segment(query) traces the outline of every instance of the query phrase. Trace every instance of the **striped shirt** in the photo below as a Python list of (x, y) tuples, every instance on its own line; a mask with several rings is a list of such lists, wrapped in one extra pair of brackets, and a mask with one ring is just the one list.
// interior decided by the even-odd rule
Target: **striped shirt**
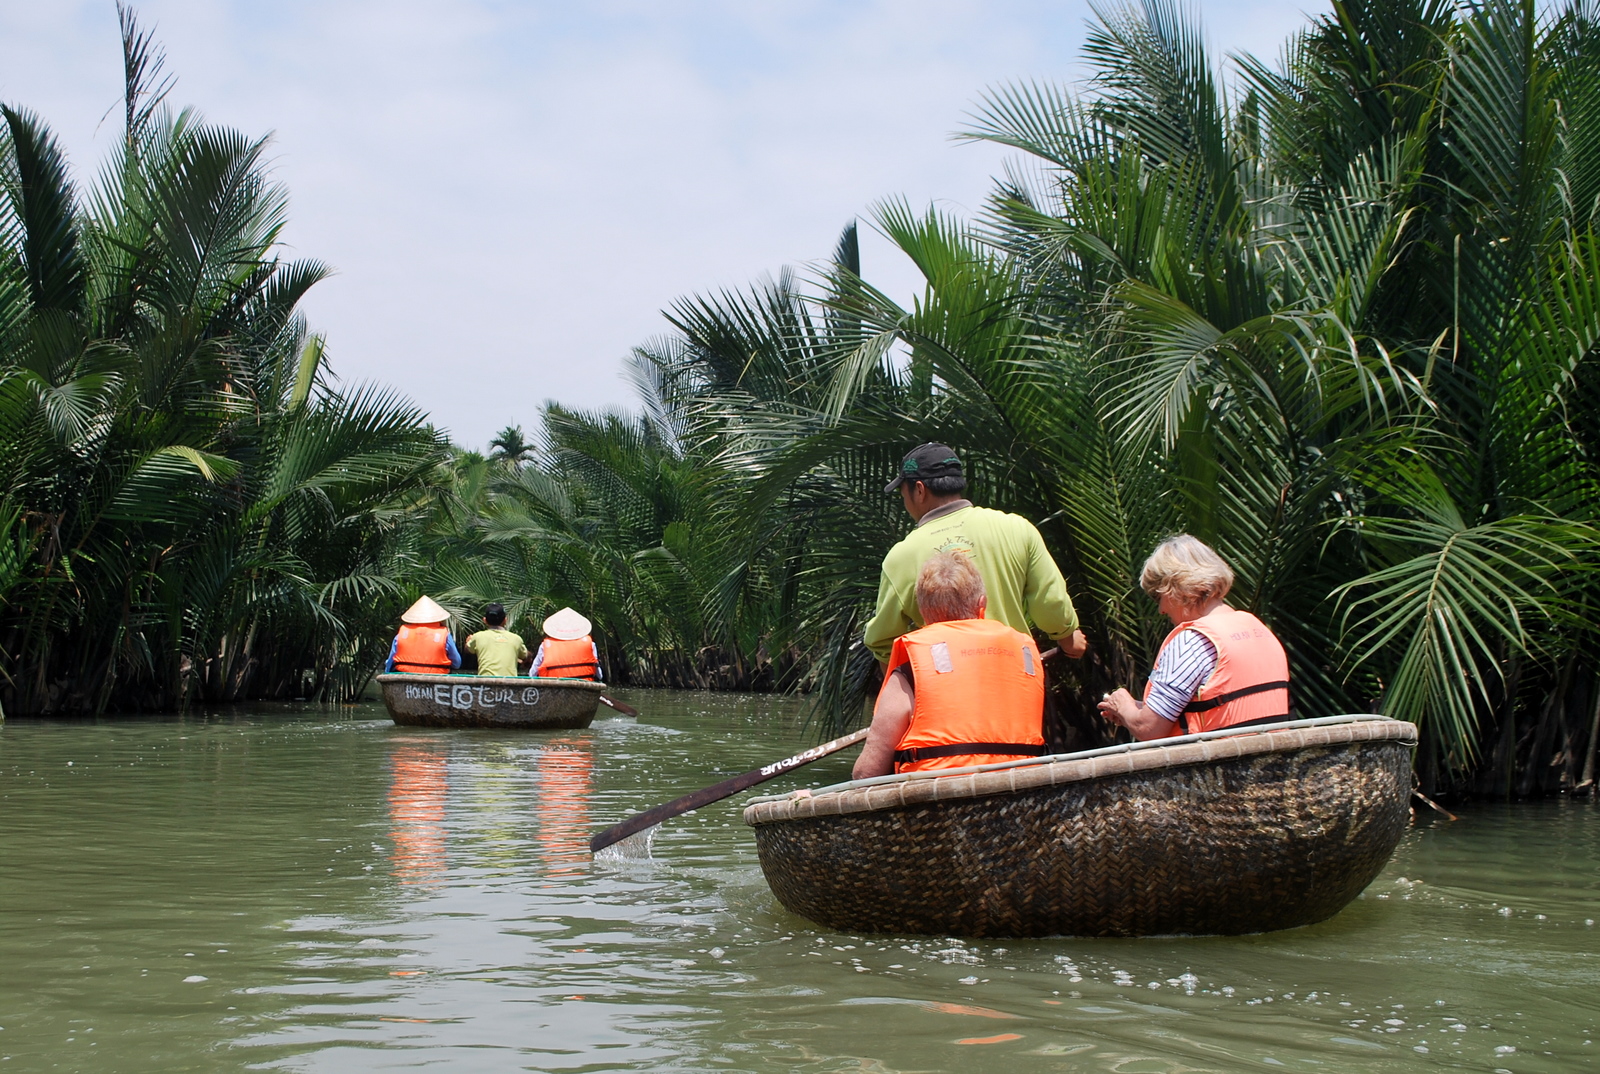
[(1147, 695), (1144, 700), (1146, 707), (1170, 721), (1176, 722), (1200, 688), (1215, 671), (1217, 656), (1213, 643), (1204, 635), (1192, 629), (1184, 629), (1160, 653), (1150, 677)]

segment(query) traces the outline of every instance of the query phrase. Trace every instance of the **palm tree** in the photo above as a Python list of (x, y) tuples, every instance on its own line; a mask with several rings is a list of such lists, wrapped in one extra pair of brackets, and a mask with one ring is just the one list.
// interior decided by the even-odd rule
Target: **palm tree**
[(521, 426), (507, 425), (490, 442), (491, 451), (490, 458), (497, 460), (505, 460), (518, 465), (532, 454), (535, 448), (525, 440)]
[(1587, 4), (1573, 4), (1542, 21), (1531, 3), (1497, 0), (1466, 10), (1430, 0), (1381, 5), (1341, 2), (1294, 39), (1277, 69), (1245, 57), (1226, 83), (1181, 5), (1152, 0), (1105, 11), (1086, 48), (1097, 74), (1087, 95), (1035, 84), (998, 89), (980, 105), (968, 135), (1023, 151), (977, 223), (886, 201), (872, 220), (922, 271), (924, 293), (903, 309), (861, 279), (849, 233), (807, 296), (788, 277), (745, 294), (686, 300), (669, 313), (676, 335), (649, 348), (659, 408), (676, 416), (694, 455), (720, 461), (744, 492), (728, 501), (743, 547), (729, 546), (731, 579), (757, 568), (803, 590), (792, 637), (809, 648), (834, 723), (853, 722), (873, 668), (856, 641), (882, 553), (904, 525), (875, 490), (907, 444), (936, 437), (971, 459), (976, 498), (1041, 523), (1078, 595), (1096, 647), (1093, 661), (1067, 672), (1080, 742), (1106, 735), (1087, 699), (1147, 668), (1162, 628), (1134, 581), (1139, 560), (1158, 537), (1183, 528), (1213, 542), (1239, 570), (1238, 599), (1273, 624), (1290, 648), (1302, 714), (1377, 707), (1422, 725), (1424, 779), (1471, 769), (1480, 789), (1572, 785), (1594, 750), (1590, 713), (1595, 509), (1592, 423), (1575, 417), (1594, 396), (1600, 289), (1592, 213), (1600, 188), (1589, 113), (1600, 99), (1595, 22)]
[(709, 688), (768, 688), (784, 675), (790, 659), (765, 651), (772, 619), (742, 596), (728, 613), (723, 501), (732, 487), (716, 461), (692, 455), (662, 414), (582, 413), (551, 405), (543, 415), (544, 440), (534, 464), (510, 467), (464, 452), (441, 468), (421, 522), (429, 570), (423, 577), (427, 586), (467, 621), (471, 610), (492, 600), (506, 604), (510, 625), (534, 642), (540, 620), (563, 604), (581, 608), (595, 622), (608, 678), (637, 685)]
[(349, 693), (371, 673), (369, 616), (399, 595), (384, 514), (388, 503), (420, 480), (439, 444), (415, 409), (383, 390), (336, 388), (327, 376), (323, 340), (309, 333), (295, 306), (327, 270), (317, 262), (280, 259), (287, 195), (266, 175), (265, 143), (166, 109), (161, 54), (123, 7), (126, 137), (94, 185), (81, 193), (47, 127), (28, 111), (4, 106), (0, 167), (0, 504), (6, 587), (0, 641), (16, 673), (4, 690), (13, 712), (64, 712), (171, 706), (186, 698)]

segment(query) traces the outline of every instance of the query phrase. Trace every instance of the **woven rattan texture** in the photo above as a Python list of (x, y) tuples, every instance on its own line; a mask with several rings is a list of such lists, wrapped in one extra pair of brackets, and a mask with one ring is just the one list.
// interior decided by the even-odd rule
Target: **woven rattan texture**
[(1381, 871), (1406, 828), (1411, 774), (1410, 736), (1396, 735), (1331, 744), (1242, 751), (1205, 762), (1120, 771), (976, 797), (967, 795), (861, 810), (832, 810), (779, 822), (756, 821), (757, 850), (769, 884), (786, 909), (841, 931), (977, 936), (1231, 934), (1267, 931), (1318, 922), (1338, 912)]
[(1374, 719), (1357, 722), (1276, 730), (1243, 732), (1205, 740), (1142, 745), (1138, 750), (1056, 760), (1048, 759), (960, 775), (917, 773), (813, 796), (799, 791), (786, 798), (753, 802), (743, 813), (745, 822), (753, 826), (804, 817), (857, 812), (936, 801), (1001, 794), (1041, 786), (1053, 786), (1119, 774), (1190, 765), (1308, 746), (1384, 740), (1416, 743), (1417, 731), (1413, 724), (1395, 720)]

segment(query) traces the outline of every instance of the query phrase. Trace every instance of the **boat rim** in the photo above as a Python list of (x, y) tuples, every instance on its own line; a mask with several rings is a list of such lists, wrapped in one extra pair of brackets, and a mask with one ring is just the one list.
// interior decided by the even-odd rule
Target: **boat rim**
[(601, 692), (608, 688), (608, 684), (592, 680), (553, 678), (526, 676), (481, 676), (466, 674), (407, 673), (384, 672), (375, 676), (375, 680), (381, 685), (406, 682), (416, 682), (510, 686), (534, 686), (542, 689), (548, 687), (578, 688)]
[[(1414, 724), (1378, 714), (1348, 714), (1216, 730), (1138, 742), (1124, 743), (1090, 750), (953, 768), (923, 770), (848, 781), (813, 789), (803, 788), (779, 794), (759, 795), (745, 801), (746, 811), (761, 806), (790, 804), (845, 794), (861, 799), (860, 805), (842, 811), (853, 812), (901, 803), (910, 787), (923, 781), (964, 777), (962, 794), (914, 793), (917, 799), (973, 797), (979, 778), (995, 772), (1009, 773), (1008, 786), (997, 786), (978, 793), (1000, 793), (1030, 785), (1048, 785), (1121, 772), (1193, 763), (1279, 749), (1357, 740), (1302, 741), (1303, 735), (1278, 735), (1291, 741), (1263, 743), (1257, 736), (1285, 732), (1302, 732), (1348, 725), (1373, 724), (1391, 725), (1398, 734), (1362, 736), (1364, 740), (1398, 740), (1414, 746), (1418, 735)], [(1067, 764), (1076, 769), (1086, 767), (1073, 762), (1088, 762), (1087, 767), (1097, 771), (1070, 779), (1017, 780), (1017, 771)], [(1200, 749), (1180, 751), (1194, 756), (1157, 764), (1138, 763), (1147, 759), (1136, 755), (1194, 745)], [(1254, 748), (1213, 753), (1207, 744), (1224, 739), (1241, 743), (1254, 738)], [(1126, 758), (1128, 764), (1118, 767), (1093, 763), (1116, 758)], [(877, 788), (888, 788), (889, 794), (871, 794)], [(1002, 782), (990, 779), (982, 779), (983, 785)]]

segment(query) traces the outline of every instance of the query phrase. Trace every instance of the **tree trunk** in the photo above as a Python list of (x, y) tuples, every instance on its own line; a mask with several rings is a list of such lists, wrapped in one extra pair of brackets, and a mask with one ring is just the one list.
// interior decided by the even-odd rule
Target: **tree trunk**
[(1550, 694), (1544, 704), (1539, 722), (1534, 731), (1531, 746), (1524, 760), (1522, 773), (1518, 785), (1518, 796), (1526, 798), (1541, 789), (1540, 777), (1548, 767), (1546, 757), (1556, 732), (1564, 722), (1566, 697), (1577, 662), (1577, 654), (1575, 650), (1564, 665)]
[(1597, 741), (1600, 737), (1600, 672), (1593, 677), (1594, 711), (1591, 721), (1581, 780), (1576, 789), (1581, 792), (1587, 790), (1592, 794), (1594, 792), (1596, 756)]

